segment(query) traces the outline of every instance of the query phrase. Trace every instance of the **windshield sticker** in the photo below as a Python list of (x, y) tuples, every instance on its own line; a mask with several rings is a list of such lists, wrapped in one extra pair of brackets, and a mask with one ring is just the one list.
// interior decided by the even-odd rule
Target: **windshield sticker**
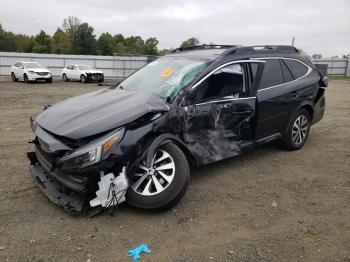
[(170, 67), (167, 68), (162, 72), (160, 76), (163, 77), (165, 77), (166, 78), (171, 76), (174, 72), (174, 68)]

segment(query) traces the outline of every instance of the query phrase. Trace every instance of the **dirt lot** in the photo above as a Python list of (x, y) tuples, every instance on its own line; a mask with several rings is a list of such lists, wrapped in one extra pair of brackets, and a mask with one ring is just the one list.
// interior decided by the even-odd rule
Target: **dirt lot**
[(268, 145), (248, 153), (241, 157), (193, 170), (192, 182), (183, 200), (173, 209), (164, 213), (140, 213), (125, 205), (121, 207), (114, 217), (103, 214), (91, 219), (71, 216), (50, 202), (35, 185), (27, 169), (26, 153), (32, 146), (26, 142), (33, 138), (29, 126), (29, 117), (40, 112), (43, 105), (54, 103), (64, 98), (98, 89), (97, 85), (74, 83), (35, 84), (13, 83), (6, 79), (1, 79), (0, 85), (0, 261), (132, 261), (127, 256), (127, 250), (143, 243), (148, 244), (153, 254), (144, 256), (143, 261), (350, 261), (350, 148), (350, 82), (331, 82), (327, 92), (327, 107), (324, 119), (313, 127), (308, 142), (302, 150), (295, 152), (285, 152), (275, 145)]

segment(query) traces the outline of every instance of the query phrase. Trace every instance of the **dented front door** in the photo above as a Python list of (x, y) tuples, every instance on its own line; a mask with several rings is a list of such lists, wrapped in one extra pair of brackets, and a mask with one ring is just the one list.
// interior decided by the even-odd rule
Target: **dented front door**
[(242, 147), (250, 143), (251, 141), (252, 123), (252, 119), (255, 113), (255, 97), (248, 97), (244, 98), (218, 99), (202, 103), (195, 104), (184, 107), (184, 118), (185, 122), (184, 129), (184, 140), (192, 145), (190, 146), (201, 161), (202, 159), (202, 164), (208, 163), (235, 156), (240, 154)]

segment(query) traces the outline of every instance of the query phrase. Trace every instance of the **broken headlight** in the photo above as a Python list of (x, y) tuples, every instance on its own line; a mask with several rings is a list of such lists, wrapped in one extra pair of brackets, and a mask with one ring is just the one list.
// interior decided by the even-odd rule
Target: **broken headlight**
[(108, 134), (100, 139), (96, 140), (81, 148), (77, 149), (66, 155), (61, 158), (62, 169), (70, 169), (81, 168), (89, 166), (98, 162), (108, 156), (108, 155), (111, 150), (115, 146), (120, 142), (123, 137), (124, 133), (124, 129), (122, 128)]

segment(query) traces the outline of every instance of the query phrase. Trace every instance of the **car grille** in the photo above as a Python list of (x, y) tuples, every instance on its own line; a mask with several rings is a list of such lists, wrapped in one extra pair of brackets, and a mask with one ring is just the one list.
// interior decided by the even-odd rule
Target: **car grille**
[(45, 76), (49, 74), (48, 72), (36, 72), (37, 75), (41, 76)]
[(93, 73), (95, 74), (88, 74), (88, 76), (89, 80), (96, 81), (102, 80), (102, 74), (98, 73)]
[(51, 154), (47, 153), (40, 148), (40, 145), (36, 145), (35, 150), (39, 162), (46, 170), (50, 171), (53, 169), (55, 160), (57, 156), (55, 154)]

